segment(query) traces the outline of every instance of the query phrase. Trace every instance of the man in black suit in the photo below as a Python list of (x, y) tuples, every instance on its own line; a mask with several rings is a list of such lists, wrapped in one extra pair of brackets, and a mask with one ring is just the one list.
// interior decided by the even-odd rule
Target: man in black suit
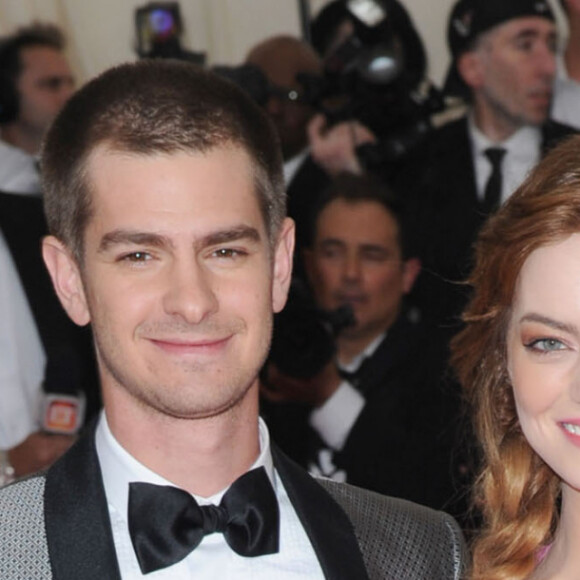
[(284, 164), (284, 175), (288, 197), (288, 214), (295, 220), (297, 247), (301, 247), (306, 216), (312, 200), (328, 182), (328, 174), (310, 156), (307, 126), (315, 111), (313, 104), (306, 99), (307, 92), (303, 77), (322, 78), (322, 62), (311, 46), (297, 38), (285, 35), (278, 35), (264, 40), (251, 49), (246, 58), (246, 63), (256, 66), (263, 72), (269, 84), (269, 96), (264, 108), (274, 124), (280, 141)]
[(312, 216), (312, 243), (305, 253), (305, 264), (316, 305), (323, 311), (330, 312), (347, 305), (353, 308), (354, 323), (340, 330), (336, 338), (336, 353), (323, 369), (307, 378), (281, 373), (286, 357), (273, 356), (261, 391), (268, 402), (264, 410), (275, 440), (294, 457), (312, 471), (334, 479), (439, 508), (449, 508), (454, 492), (451, 461), (456, 407), (452, 385), (442, 385), (446, 359), (445, 341), (421, 319), (421, 312), (407, 300), (421, 267), (408, 232), (408, 216), (400, 203), (383, 183), (372, 178), (345, 174), (338, 177), (322, 196)]
[(425, 303), (431, 305), (436, 315), (456, 314), (464, 300), (465, 290), (448, 283), (465, 279), (470, 272), (472, 243), (486, 217), (518, 187), (529, 171), (545, 152), (574, 130), (549, 120), (549, 114), (556, 68), (555, 54), (557, 41), (553, 14), (546, 0), (458, 0), (449, 19), (448, 40), (454, 61), (446, 83), (448, 91), (466, 96), (470, 103), (467, 115), (434, 131), (426, 142), (408, 161), (393, 184), (401, 194), (417, 203), (416, 213), (422, 216), (420, 231), (424, 241), (423, 257), (426, 275), (419, 282)]
[(0, 576), (5, 580), (30, 577), (95, 579), (138, 578), (157, 570), (156, 577), (293, 578), (460, 578), (462, 562), (461, 542), (456, 524), (449, 516), (345, 486), (315, 481), (270, 444), (267, 429), (258, 419), (258, 372), (268, 352), (273, 312), (283, 308), (291, 274), (294, 225), (285, 216), (281, 159), (272, 127), (260, 110), (235, 86), (187, 63), (152, 60), (120, 66), (91, 81), (70, 100), (49, 131), (42, 163), (50, 236), (44, 240), (43, 254), (61, 302), (76, 324), (92, 324), (105, 409), (96, 426), (47, 472), (0, 490)]
[[(73, 443), (73, 437), (49, 435), (41, 430), (40, 407), (44, 383), (50, 383), (56, 365), (61, 376), (68, 374), (72, 385), (74, 370), (85, 362), (70, 364), (64, 360), (91, 353), (89, 341), (79, 354), (79, 333), (67, 318), (54, 294), (40, 254), (40, 239), (47, 233), (43, 215), (37, 161), (41, 141), (49, 125), (73, 90), (73, 78), (64, 52), (65, 42), (62, 33), (52, 25), (36, 23), (20, 28), (1, 41), (0, 48), (0, 246), (0, 310), (2, 318), (0, 364), (0, 449), (6, 452), (9, 464), (7, 471), (13, 471), (20, 476), (47, 467)], [(84, 379), (79, 379), (76, 387), (88, 386)]]

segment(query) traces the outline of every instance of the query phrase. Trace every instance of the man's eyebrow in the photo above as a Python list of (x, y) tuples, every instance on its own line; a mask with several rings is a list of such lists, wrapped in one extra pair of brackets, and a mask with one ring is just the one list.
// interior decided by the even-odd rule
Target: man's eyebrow
[[(155, 233), (135, 231), (122, 229), (118, 229), (107, 233), (101, 239), (98, 250), (99, 253), (105, 252), (115, 245), (140, 245), (160, 248), (163, 247), (173, 248), (174, 244), (170, 238), (164, 235)], [(248, 226), (242, 225), (231, 228), (210, 233), (195, 242), (195, 246), (205, 247), (247, 239), (258, 243), (261, 239), (260, 234), (256, 228)]]
[(345, 245), (344, 241), (338, 238), (324, 238), (318, 242), (318, 245), (325, 247), (326, 246), (343, 246)]
[(366, 243), (364, 243), (360, 245), (360, 249), (363, 251), (379, 251), (388, 254), (392, 253), (392, 249), (388, 247), (380, 244)]
[(521, 30), (517, 33), (516, 38), (529, 37), (536, 37), (541, 35), (541, 33), (537, 30), (533, 28), (526, 28)]
[(107, 233), (101, 239), (98, 250), (99, 253), (107, 251), (112, 246), (124, 244), (127, 245), (144, 245), (156, 247), (173, 247), (172, 241), (166, 236), (159, 234), (146, 232), (142, 232), (122, 229), (118, 229)]
[[(543, 37), (544, 33), (534, 28), (524, 28), (517, 33), (514, 38), (517, 39), (533, 39)], [(547, 36), (550, 41), (554, 41), (558, 39), (558, 35), (556, 31), (552, 31), (547, 34)]]
[[(387, 254), (391, 254), (392, 252), (390, 248), (384, 246), (379, 244), (369, 243), (358, 244), (357, 250), (365, 252), (376, 252), (378, 251)], [(342, 240), (338, 238), (326, 238), (319, 241), (318, 244), (321, 247), (343, 247), (347, 244)]]
[(254, 242), (261, 242), (261, 237), (259, 231), (253, 227), (244, 225), (240, 225), (232, 228), (210, 233), (195, 243), (201, 247), (205, 247), (242, 240), (246, 240)]
[(577, 326), (559, 321), (547, 316), (534, 312), (530, 312), (522, 316), (519, 321), (520, 323), (527, 322), (533, 322), (542, 324), (558, 330), (566, 332), (570, 334), (579, 334)]

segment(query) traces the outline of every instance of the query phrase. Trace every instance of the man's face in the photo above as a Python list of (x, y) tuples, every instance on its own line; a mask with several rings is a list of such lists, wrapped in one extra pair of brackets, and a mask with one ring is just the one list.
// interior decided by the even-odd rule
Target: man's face
[(389, 328), (397, 317), (403, 296), (410, 291), (419, 269), (417, 260), (403, 261), (398, 236), (398, 226), (392, 215), (379, 203), (372, 201), (348, 202), (339, 198), (329, 203), (319, 215), (312, 249), (306, 253), (306, 264), (309, 277), (318, 305), (330, 311), (348, 303), (353, 307), (357, 324), (343, 331), (343, 336), (371, 340)]
[(51, 123), (73, 92), (74, 86), (73, 77), (66, 58), (63, 53), (55, 49), (43, 46), (36, 46), (23, 49), (20, 54), (22, 69), (16, 83), (19, 96), (19, 112), (18, 121), (29, 131), (34, 134), (43, 135)]
[(271, 249), (256, 195), (251, 162), (243, 149), (223, 146), (204, 154), (184, 153), (147, 156), (113, 152), (99, 147), (88, 160), (88, 178), (91, 184), (93, 214), (85, 230), (84, 262), (80, 269), (67, 257), (72, 280), (59, 285), (70, 289), (60, 293), (71, 318), (80, 324), (92, 322), (105, 402), (123, 401), (124, 408), (144, 407), (172, 417), (197, 418), (219, 415), (237, 406), (251, 390), (269, 347), (273, 312), (283, 308), (290, 272), (293, 232), (291, 221), (284, 222), (279, 243)]
[(525, 17), (511, 20), (494, 28), (483, 36), (477, 48), (460, 59), (460, 71), (469, 62), (466, 80), (473, 90), (476, 118), (483, 118), (483, 122), (490, 122), (503, 125), (513, 132), (524, 125), (540, 125), (547, 120), (552, 96), (552, 87), (556, 70), (555, 56), (557, 41), (555, 25), (543, 17)]

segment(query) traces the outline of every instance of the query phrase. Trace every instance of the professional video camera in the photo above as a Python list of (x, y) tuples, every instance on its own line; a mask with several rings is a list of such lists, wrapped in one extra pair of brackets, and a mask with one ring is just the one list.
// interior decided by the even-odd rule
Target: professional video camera
[[(204, 65), (206, 61), (205, 53), (189, 51), (182, 47), (181, 40), (183, 29), (180, 8), (178, 2), (152, 2), (135, 10), (135, 20), (137, 40), (136, 51), (140, 58), (165, 58), (189, 61), (199, 65)], [(214, 66), (211, 70), (217, 74), (235, 83), (243, 89), (260, 105), (265, 105), (269, 97), (270, 91), (267, 79), (257, 67), (250, 65), (232, 66)]]
[(323, 311), (315, 306), (309, 294), (299, 282), (294, 282), (291, 288), (287, 304), (283, 310), (274, 316), (274, 328), (272, 342), (268, 361), (273, 363), (283, 374), (300, 379), (310, 378), (319, 373), (332, 359), (336, 353), (335, 339), (342, 329), (354, 324), (355, 320), (352, 306), (343, 306), (334, 311)]
[[(351, 31), (346, 39), (325, 56), (324, 76), (300, 75), (299, 80), (304, 89), (302, 97), (324, 113), (330, 125), (353, 118), (370, 128), (379, 139), (378, 145), (366, 146), (361, 152), (365, 164), (372, 165), (396, 160), (422, 139), (431, 129), (431, 116), (444, 107), (442, 95), (425, 79), (425, 58), (421, 42), (404, 8), (394, 0), (345, 0), (335, 3), (335, 25), (338, 17), (344, 18), (340, 28)], [(311, 28), (316, 32), (316, 20)]]
[(135, 22), (137, 37), (137, 52), (140, 58), (170, 58), (189, 61), (201, 65), (205, 64), (205, 54), (185, 50), (181, 44), (181, 37), (183, 30), (180, 8), (178, 2), (152, 2), (135, 10)]

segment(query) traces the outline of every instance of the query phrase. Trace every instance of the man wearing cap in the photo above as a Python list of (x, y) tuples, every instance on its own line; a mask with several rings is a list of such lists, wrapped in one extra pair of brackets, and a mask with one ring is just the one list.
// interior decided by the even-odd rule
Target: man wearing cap
[[(469, 272), (472, 243), (482, 223), (518, 186), (548, 148), (570, 133), (572, 129), (549, 120), (553, 84), (556, 72), (556, 30), (553, 14), (546, 0), (458, 0), (452, 11), (448, 27), (448, 41), (453, 58), (446, 89), (467, 98), (470, 104), (468, 112), (463, 118), (449, 123), (434, 132), (419, 151), (414, 154), (398, 177), (396, 185), (401, 193), (414, 199), (423, 218), (421, 234), (425, 242), (424, 263), (435, 275), (428, 286), (446, 286), (426, 289), (431, 301), (439, 310), (437, 314), (455, 312), (462, 301), (444, 280), (463, 280)], [(441, 299), (431, 299), (434, 293)]]

